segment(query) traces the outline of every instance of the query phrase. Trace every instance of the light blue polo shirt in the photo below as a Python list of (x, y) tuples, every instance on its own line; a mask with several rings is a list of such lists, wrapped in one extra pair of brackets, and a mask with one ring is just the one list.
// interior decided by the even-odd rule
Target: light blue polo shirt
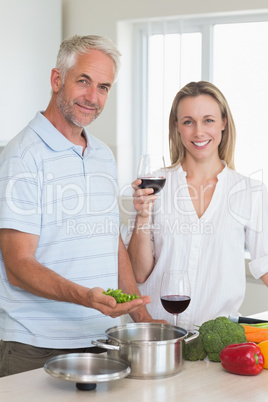
[[(119, 214), (117, 202), (116, 164), (112, 152), (107, 146), (84, 130), (87, 138), (87, 147), (82, 156), (82, 147), (74, 145), (63, 136), (40, 112), (35, 117), (24, 130), (20, 133), (5, 147), (0, 156), (0, 228), (10, 228), (40, 236), (35, 257), (40, 263), (75, 283), (89, 287), (118, 288), (118, 260)], [(91, 346), (91, 340), (100, 338), (109, 327), (119, 324), (119, 320), (104, 316), (99, 311), (70, 303), (59, 302), (38, 297), (8, 283), (1, 253), (0, 255), (0, 336), (3, 340), (16, 341), (40, 347), (57, 348), (74, 348)]]

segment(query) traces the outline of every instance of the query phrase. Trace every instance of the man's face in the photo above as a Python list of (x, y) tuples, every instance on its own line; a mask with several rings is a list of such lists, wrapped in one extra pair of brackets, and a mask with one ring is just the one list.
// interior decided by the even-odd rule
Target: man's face
[(114, 60), (102, 52), (97, 50), (91, 50), (89, 54), (85, 53), (78, 55), (75, 64), (66, 74), (64, 84), (61, 84), (57, 94), (57, 107), (67, 122), (80, 127), (84, 127), (90, 124), (102, 112), (108, 96), (109, 91), (113, 83), (115, 75), (115, 69)]

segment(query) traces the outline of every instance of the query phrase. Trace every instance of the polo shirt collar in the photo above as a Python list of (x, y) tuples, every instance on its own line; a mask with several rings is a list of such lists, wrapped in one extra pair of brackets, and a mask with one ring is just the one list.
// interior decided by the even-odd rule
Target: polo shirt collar
[[(49, 147), (55, 151), (62, 151), (78, 147), (70, 141), (52, 125), (52, 124), (41, 112), (37, 112), (35, 118), (28, 124), (36, 133)], [(88, 133), (84, 127), (84, 133), (86, 137), (87, 141), (87, 146), (91, 151), (100, 147), (96, 139)]]

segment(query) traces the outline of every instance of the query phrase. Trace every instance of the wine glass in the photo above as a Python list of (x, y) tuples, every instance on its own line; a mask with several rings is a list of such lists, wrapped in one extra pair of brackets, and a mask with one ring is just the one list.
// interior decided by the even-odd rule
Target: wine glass
[(174, 320), (174, 325), (177, 326), (178, 322), (178, 315), (188, 308), (191, 299), (191, 295), (190, 284), (188, 275), (188, 271), (178, 270), (170, 270), (168, 271), (164, 271), (162, 277), (160, 295), (162, 305), (167, 312), (173, 314)]
[[(161, 155), (145, 154), (140, 157), (138, 172), (138, 178), (142, 181), (139, 187), (143, 189), (146, 188), (151, 188), (154, 190), (153, 194), (156, 194), (161, 191), (165, 184), (166, 180), (166, 170), (164, 156)], [(152, 204), (150, 201), (149, 206), (149, 216), (148, 223), (145, 227), (151, 227), (151, 210)]]

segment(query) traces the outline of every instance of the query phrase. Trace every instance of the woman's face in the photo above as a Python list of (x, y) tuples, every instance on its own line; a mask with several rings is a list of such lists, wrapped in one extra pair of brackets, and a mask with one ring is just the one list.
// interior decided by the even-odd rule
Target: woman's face
[(177, 110), (177, 121), (176, 125), (178, 133), (180, 133), (181, 139), (186, 151), (186, 158), (191, 157), (197, 160), (204, 160), (214, 158), (219, 158), (218, 148), (222, 138), (222, 132), (225, 128), (226, 124), (226, 119), (222, 119), (220, 108), (215, 99), (209, 95), (200, 95), (195, 97), (184, 97), (179, 103)]

